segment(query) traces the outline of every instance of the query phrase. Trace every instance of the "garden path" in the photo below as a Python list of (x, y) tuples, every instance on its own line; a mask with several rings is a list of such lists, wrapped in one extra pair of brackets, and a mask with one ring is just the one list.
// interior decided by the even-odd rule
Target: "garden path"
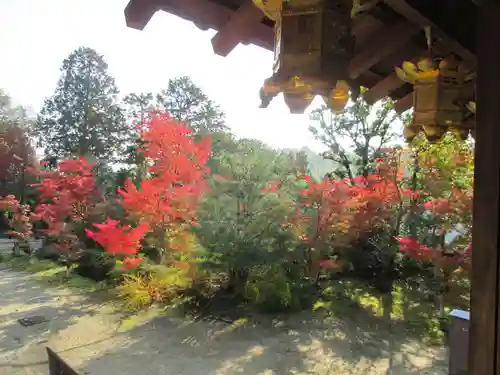
[[(0, 274), (0, 375), (46, 375), (48, 371), (45, 349), (47, 345), (57, 352), (82, 375), (171, 375), (184, 374), (188, 375), (279, 374), (314, 374), (397, 375), (426, 374), (439, 375), (446, 374), (445, 350), (441, 348), (429, 348), (403, 338), (391, 343), (378, 327), (371, 330), (361, 329), (359, 325), (338, 320), (323, 322), (313, 320), (310, 313), (283, 320), (230, 325), (219, 321), (212, 322), (203, 320), (192, 322), (183, 319), (163, 316), (137, 320), (127, 329), (127, 321), (120, 317), (112, 303), (101, 303), (67, 289), (49, 287), (33, 280), (29, 274), (3, 269)], [(49, 321), (24, 328), (17, 320), (29, 315), (43, 315)]]

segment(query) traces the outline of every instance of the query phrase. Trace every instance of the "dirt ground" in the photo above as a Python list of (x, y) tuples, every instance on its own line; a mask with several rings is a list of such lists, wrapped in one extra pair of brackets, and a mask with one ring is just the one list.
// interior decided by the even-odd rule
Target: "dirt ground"
[[(51, 288), (30, 279), (30, 275), (6, 269), (0, 271), (0, 375), (48, 375), (45, 349), (47, 345), (57, 352), (82, 375), (137, 375), (141, 374), (168, 375), (182, 374), (191, 375), (274, 374), (282, 375), (295, 374), (341, 374), (374, 375), (446, 374), (446, 354), (443, 348), (430, 348), (404, 339), (388, 340), (388, 335), (378, 328), (371, 330), (362, 329), (356, 324), (338, 320), (316, 321), (308, 314), (282, 320), (270, 318), (258, 323), (229, 324), (219, 321), (202, 320), (194, 322), (185, 319), (163, 316), (136, 318), (133, 324), (119, 316), (112, 304), (100, 304), (67, 289)], [(33, 315), (42, 315), (47, 318), (47, 322), (23, 328), (17, 319)]]

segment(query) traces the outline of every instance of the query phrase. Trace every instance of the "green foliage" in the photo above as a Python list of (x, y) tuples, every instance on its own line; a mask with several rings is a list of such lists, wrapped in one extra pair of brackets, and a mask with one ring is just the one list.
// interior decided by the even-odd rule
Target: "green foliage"
[(116, 160), (117, 154), (121, 149), (128, 130), (124, 121), (122, 110), (118, 102), (118, 89), (113, 78), (107, 72), (108, 66), (103, 57), (94, 50), (87, 47), (80, 47), (71, 53), (62, 63), (60, 78), (53, 96), (46, 99), (34, 128), (34, 134), (38, 139), (40, 147), (44, 147), (46, 158), (52, 160), (58, 160), (74, 155), (93, 155), (98, 161), (109, 161)]
[(396, 132), (400, 118), (394, 110), (391, 100), (387, 100), (371, 105), (367, 104), (360, 95), (357, 100), (347, 105), (346, 110), (340, 114), (334, 114), (325, 106), (312, 112), (311, 117), (313, 124), (310, 128), (311, 133), (328, 149), (323, 154), (323, 158), (331, 160), (340, 167), (333, 171), (336, 176), (343, 178), (351, 178), (357, 175), (366, 175), (373, 170), (375, 161), (380, 155), (383, 148), (389, 146), (400, 138)]
[(292, 282), (288, 279), (284, 270), (279, 264), (266, 265), (256, 266), (250, 269), (249, 277), (246, 284), (245, 292), (245, 296), (252, 304), (266, 312), (277, 312), (291, 309), (299, 305), (298, 297), (294, 292)]
[(78, 261), (78, 265), (73, 271), (83, 277), (85, 277), (97, 281), (102, 281), (108, 279), (110, 273), (114, 268), (116, 261), (111, 255), (101, 250), (88, 249), (83, 251)]
[(162, 90), (156, 97), (157, 105), (157, 109), (169, 112), (175, 119), (185, 122), (198, 134), (202, 136), (227, 130), (225, 123), (224, 114), (220, 109), (218, 105), (208, 98), (201, 88), (194, 84), (188, 76), (172, 78), (168, 83), (167, 88)]
[(281, 182), (287, 187), (296, 177), (289, 173), (286, 156), (277, 153), (254, 141), (242, 140), (237, 142), (236, 152), (222, 154), (218, 160), (218, 175), (211, 180), (211, 192), (205, 201), (200, 218), (200, 227), (197, 231), (202, 245), (209, 251), (220, 255), (219, 260), (223, 268), (241, 270), (257, 265), (279, 262), (292, 250), (291, 235), (286, 226), (288, 219), (295, 207), (294, 196), (290, 193), (267, 193), (261, 191), (274, 182)]

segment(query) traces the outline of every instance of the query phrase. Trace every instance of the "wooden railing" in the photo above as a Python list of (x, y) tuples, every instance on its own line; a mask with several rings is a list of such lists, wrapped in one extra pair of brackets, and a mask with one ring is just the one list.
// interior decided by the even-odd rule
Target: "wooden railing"
[(47, 347), (48, 360), (49, 368), (49, 375), (78, 375), (78, 373), (74, 370), (57, 354), (49, 348)]

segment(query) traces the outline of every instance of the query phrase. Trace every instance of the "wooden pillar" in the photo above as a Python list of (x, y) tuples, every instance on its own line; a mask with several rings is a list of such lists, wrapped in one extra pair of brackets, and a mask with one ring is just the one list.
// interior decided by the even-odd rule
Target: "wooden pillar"
[(500, 221), (500, 3), (493, 0), (483, 0), (480, 6), (478, 25), (478, 37), (477, 56), (478, 60), (475, 171), (473, 226), (473, 237), (471, 309), (471, 319), (468, 375), (500, 375), (500, 327), (499, 323), (500, 311), (499, 301), (500, 281), (500, 237), (499, 233)]

